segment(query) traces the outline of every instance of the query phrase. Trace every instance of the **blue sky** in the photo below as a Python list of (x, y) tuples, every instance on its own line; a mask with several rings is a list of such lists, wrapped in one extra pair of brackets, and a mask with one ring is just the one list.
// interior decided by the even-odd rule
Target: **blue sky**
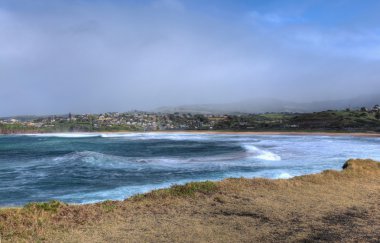
[(222, 103), (264, 97), (304, 102), (309, 101), (346, 98), (373, 93), (380, 88), (380, 1), (368, 0), (359, 1), (341, 0), (330, 1), (314, 0), (307, 1), (293, 0), (272, 1), (160, 0), (139, 1), (103, 0), (0, 0), (0, 93), (0, 115), (35, 113), (40, 114), (72, 112), (82, 112), (123, 111), (133, 109), (152, 109), (159, 106), (187, 104)]

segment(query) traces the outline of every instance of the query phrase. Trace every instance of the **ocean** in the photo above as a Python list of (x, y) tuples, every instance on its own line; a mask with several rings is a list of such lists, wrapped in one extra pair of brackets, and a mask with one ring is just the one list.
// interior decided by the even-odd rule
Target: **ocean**
[(59, 200), (69, 203), (89, 203), (107, 200), (122, 200), (136, 194), (176, 184), (181, 184), (192, 181), (219, 180), (232, 177), (263, 178), (284, 179), (307, 174), (318, 173), (327, 169), (341, 170), (343, 163), (350, 158), (368, 158), (380, 160), (380, 138), (344, 136), (305, 136), (229, 134), (159, 133), (93, 134), (64, 134), (0, 135), (0, 206), (15, 206), (37, 201)]

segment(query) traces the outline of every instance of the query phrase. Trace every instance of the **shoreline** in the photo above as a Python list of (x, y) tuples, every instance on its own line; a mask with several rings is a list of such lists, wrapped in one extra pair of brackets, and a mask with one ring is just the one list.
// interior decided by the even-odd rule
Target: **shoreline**
[(134, 242), (176, 242), (191, 238), (200, 241), (210, 241), (210, 231), (217, 242), (243, 242), (248, 239), (259, 242), (293, 241), (298, 242), (312, 242), (322, 240), (351, 242), (366, 239), (371, 242), (380, 236), (376, 222), (380, 219), (379, 195), (373, 192), (379, 188), (380, 163), (372, 160), (351, 160), (344, 163), (342, 171), (326, 170), (317, 174), (298, 176), (290, 179), (236, 178), (214, 182), (210, 181), (194, 182), (140, 194), (122, 201), (108, 201), (81, 205), (64, 203), (57, 201), (38, 203), (31, 203), (22, 207), (0, 208), (0, 234), (5, 242), (26, 241), (38, 241), (42, 239), (47, 242), (67, 241), (67, 239), (75, 239), (79, 242), (95, 242), (132, 240)]
[[(189, 184), (196, 183), (204, 183), (208, 182), (215, 183), (221, 183), (231, 180), (238, 179), (240, 178), (234, 177), (228, 177), (223, 179), (215, 180), (209, 180), (193, 181), (187, 182), (183, 184), (182, 183), (178, 184), (174, 184), (165, 187), (153, 189), (144, 193), (137, 193), (125, 198), (120, 200), (114, 199), (109, 199), (102, 201), (83, 203), (67, 203), (60, 201), (65, 204), (73, 206), (88, 206), (100, 204), (110, 201), (117, 202), (121, 202), (131, 200), (142, 195), (148, 195), (153, 194), (157, 191), (169, 190), (174, 187), (178, 186), (183, 187)], [(323, 170), (317, 173), (301, 174), (303, 175), (293, 176), (289, 178), (276, 178), (254, 177), (241, 177), (240, 179), (251, 180), (264, 180), (273, 182), (280, 181), (290, 181), (301, 178), (326, 174), (328, 172), (332, 171), (338, 173), (342, 173), (346, 169), (345, 165), (351, 161), (359, 160), (360, 161), (371, 161), (376, 163), (380, 163), (380, 162), (370, 159), (350, 159), (345, 162), (340, 170), (336, 170), (330, 169)], [(35, 201), (21, 205), (0, 206), (0, 210), (16, 209), (20, 209), (24, 208), (27, 204), (42, 203), (48, 203), (54, 201), (59, 201), (55, 199), (53, 199), (46, 201)]]
[(372, 132), (338, 132), (334, 131), (330, 132), (326, 131), (225, 131), (221, 130), (217, 131), (204, 130), (206, 131), (198, 130), (171, 130), (149, 131), (127, 131), (113, 131), (79, 132), (40, 132), (20, 133), (0, 134), (1, 135), (14, 135), (49, 134), (146, 134), (152, 133), (163, 134), (167, 133), (170, 134), (207, 134), (230, 135), (273, 135), (296, 136), (341, 136), (364, 137), (380, 137), (380, 133)]
[[(151, 131), (154, 133), (173, 133), (196, 134), (214, 134), (237, 135), (286, 135), (301, 136), (305, 135), (320, 136), (348, 136), (367, 137), (365, 136), (372, 137), (380, 137), (380, 133), (371, 132), (367, 133), (363, 132), (328, 132), (321, 132), (317, 131), (315, 132), (304, 132), (288, 131), (290, 132), (282, 131), (227, 131)], [(148, 132), (142, 132), (145, 133), (150, 133)]]

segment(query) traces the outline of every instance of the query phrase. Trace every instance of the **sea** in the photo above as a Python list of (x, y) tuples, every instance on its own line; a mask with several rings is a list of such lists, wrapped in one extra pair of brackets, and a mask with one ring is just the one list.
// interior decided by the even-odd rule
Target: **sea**
[(380, 161), (380, 138), (370, 137), (338, 136), (221, 134), (171, 133), (121, 133), (113, 134), (63, 133), (56, 134), (0, 135), (0, 206), (19, 206), (31, 202), (58, 200), (70, 203), (90, 203), (108, 200), (122, 200), (137, 194), (177, 184), (183, 184), (191, 181), (220, 180), (227, 178), (257, 178), (286, 179), (296, 176), (317, 173), (327, 169), (340, 170), (345, 161), (351, 158), (369, 158)]

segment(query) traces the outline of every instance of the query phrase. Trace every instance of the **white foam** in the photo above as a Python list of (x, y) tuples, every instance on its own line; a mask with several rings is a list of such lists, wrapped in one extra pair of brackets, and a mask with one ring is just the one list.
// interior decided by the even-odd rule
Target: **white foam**
[(143, 135), (140, 133), (104, 133), (100, 134), (101, 137), (106, 138), (122, 138), (137, 137)]
[(280, 161), (281, 159), (282, 158), (278, 155), (272, 152), (265, 150), (260, 149), (255, 146), (245, 144), (247, 145), (243, 145), (244, 149), (249, 153), (253, 155), (252, 157), (263, 160), (272, 161)]
[[(298, 174), (293, 175), (287, 172), (286, 172), (279, 170), (260, 170), (262, 171), (250, 172), (235, 172), (225, 173), (224, 175), (224, 179), (225, 177), (230, 178), (242, 178), (240, 177), (249, 178), (260, 178), (279, 179), (288, 179), (293, 177)], [(306, 171), (305, 174), (307, 174)]]
[(176, 133), (145, 133), (141, 134), (141, 136), (142, 139), (163, 139), (179, 141), (186, 140), (191, 140), (196, 141), (203, 140), (207, 140), (211, 138), (209, 135), (205, 134), (200, 135), (198, 134), (194, 134)]
[(120, 156), (105, 154), (97, 152), (89, 151), (83, 151), (79, 152), (75, 152), (67, 154), (66, 155), (54, 158), (53, 161), (57, 163), (84, 163), (93, 166), (105, 168), (125, 168), (138, 169), (141, 167), (138, 163), (134, 163), (130, 158)]
[(78, 138), (95, 137), (99, 137), (100, 135), (101, 134), (91, 133), (46, 133), (42, 134), (22, 134), (26, 136), (43, 137), (53, 137), (70, 138)]
[(168, 168), (171, 169), (198, 168), (202, 169), (201, 162), (206, 163), (204, 162), (208, 161), (200, 160), (193, 161), (193, 159), (185, 158), (180, 158), (150, 157), (146, 158), (134, 157), (128, 157), (105, 154), (99, 152), (89, 151), (83, 151), (79, 152), (75, 152), (54, 158), (53, 161), (57, 163), (84, 163), (93, 166), (105, 168), (114, 168), (125, 169), (125, 168), (138, 170), (149, 169), (161, 170), (162, 171)]
[(289, 174), (290, 173), (283, 172), (281, 174), (276, 177), (279, 179), (288, 179), (294, 177)]
[(160, 139), (174, 140), (178, 141), (187, 140), (196, 140), (194, 141), (203, 140), (207, 140), (213, 138), (206, 135), (198, 135), (178, 133), (161, 133), (149, 132), (145, 133), (137, 132), (129, 132), (127, 133), (81, 133), (83, 134), (76, 133), (72, 133), (38, 134), (25, 134), (28, 135), (33, 136), (52, 137), (50, 136), (59, 137), (74, 137), (72, 138), (79, 137), (91, 137), (114, 138), (123, 138), (139, 140)]
[(61, 196), (57, 197), (57, 199), (67, 201), (65, 200), (69, 200), (78, 201), (83, 204), (88, 203), (93, 203), (100, 202), (106, 200), (123, 200), (132, 196), (143, 193), (147, 193), (153, 190), (168, 188), (174, 184), (178, 185), (182, 185), (189, 182), (198, 181), (204, 181), (204, 179), (193, 179), (195, 180), (188, 179), (183, 180), (171, 181), (156, 184), (137, 185), (129, 186), (124, 186), (111, 189), (107, 190), (85, 193), (76, 193), (68, 194)]
[(217, 136), (211, 136), (207, 134), (196, 134), (174, 133), (159, 133), (151, 132), (143, 133), (139, 132), (121, 133), (104, 133), (98, 132), (100, 133), (47, 133), (25, 134), (19, 134), (23, 136), (46, 137), (71, 138), (82, 138), (91, 137), (114, 138), (128, 138), (140, 140), (157, 139), (163, 139), (179, 141), (188, 140), (197, 141), (208, 140), (217, 138)]

